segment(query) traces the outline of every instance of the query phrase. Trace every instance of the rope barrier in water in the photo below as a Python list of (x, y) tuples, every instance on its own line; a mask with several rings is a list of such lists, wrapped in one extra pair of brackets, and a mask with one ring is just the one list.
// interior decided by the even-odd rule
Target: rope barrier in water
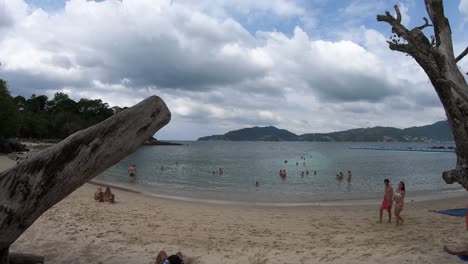
[(388, 148), (368, 147), (350, 147), (350, 149), (359, 150), (373, 150), (392, 151), (398, 151), (417, 152), (440, 152), (451, 153), (455, 153), (455, 150), (453, 149), (404, 149), (392, 148)]

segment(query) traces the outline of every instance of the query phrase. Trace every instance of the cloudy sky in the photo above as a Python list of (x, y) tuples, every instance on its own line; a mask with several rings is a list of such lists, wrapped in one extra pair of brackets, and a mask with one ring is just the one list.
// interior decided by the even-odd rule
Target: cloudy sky
[[(100, 98), (111, 105), (130, 106), (151, 95), (160, 95), (172, 112), (172, 121), (155, 136), (160, 139), (195, 139), (201, 136), (220, 134), (243, 127), (273, 125), (298, 134), (310, 132), (328, 132), (360, 127), (383, 126), (406, 127), (429, 124), (444, 119), (445, 115), (440, 103), (426, 76), (411, 58), (388, 49), (385, 41), (390, 34), (390, 26), (376, 21), (376, 15), (392, 9), (393, 4), (398, 3), (403, 14), (403, 23), (411, 28), (423, 24), (422, 16), (426, 16), (422, 0), (216, 0), (113, 0), (97, 1), (75, 0), (0, 0), (0, 78), (7, 80), (13, 95), (45, 94), (51, 98), (55, 92), (65, 92), (76, 100), (83, 98)], [(457, 56), (468, 44), (468, 0), (445, 0), (445, 12), (451, 23)], [(468, 71), (468, 57), (458, 64), (464, 71)]]

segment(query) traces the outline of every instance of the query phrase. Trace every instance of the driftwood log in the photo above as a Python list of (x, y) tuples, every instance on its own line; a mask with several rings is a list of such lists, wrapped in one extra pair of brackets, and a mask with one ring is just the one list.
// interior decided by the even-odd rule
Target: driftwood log
[[(402, 52), (407, 54), (414, 58), (425, 72), (438, 95), (446, 113), (447, 118), (453, 133), (456, 149), (457, 161), (455, 169), (443, 172), (442, 176), (445, 182), (450, 184), (458, 182), (468, 191), (468, 85), (457, 63), (465, 57), (468, 53), (468, 47), (456, 57), (453, 50), (452, 35), (449, 20), (445, 17), (443, 4), (443, 0), (424, 0), (429, 19), (423, 18), (424, 24), (409, 30), (401, 24), (402, 15), (397, 5), (394, 6), (396, 18), (387, 11), (384, 15), (377, 15), (377, 21), (386, 22), (392, 27), (392, 36), (388, 43), (391, 50)], [(432, 27), (434, 35), (432, 35), (430, 40), (426, 37), (422, 30), (428, 27)]]
[(132, 107), (120, 112), (98, 124), (73, 134), (57, 144), (26, 160), (4, 172), (0, 173), (0, 264), (9, 264), (9, 248), (12, 243), (47, 210), (85, 183), (136, 150), (142, 143), (170, 121), (171, 115), (169, 110), (161, 98), (152, 96)]
[(39, 256), (30, 254), (26, 254), (10, 253), (9, 256), (9, 264), (43, 264), (45, 260), (46, 259), (42, 256)]

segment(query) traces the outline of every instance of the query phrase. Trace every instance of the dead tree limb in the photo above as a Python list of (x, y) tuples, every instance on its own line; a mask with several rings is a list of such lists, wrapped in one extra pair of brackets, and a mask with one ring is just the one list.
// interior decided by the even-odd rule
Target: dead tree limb
[(62, 141), (14, 167), (0, 174), (0, 264), (8, 263), (8, 250), (10, 245), (47, 210), (67, 196), (79, 187), (134, 151), (146, 140), (170, 121), (171, 114), (163, 100), (156, 96), (152, 96), (132, 107), (120, 112), (98, 124), (78, 132), (70, 136)]
[(456, 60), (457, 63), (459, 61), (468, 54), (468, 45), (463, 52), (458, 56), (457, 56), (455, 60)]
[(9, 258), (9, 264), (43, 264), (45, 260), (46, 259), (42, 256), (39, 256), (31, 254), (24, 254), (14, 253), (10, 253)]
[(456, 146), (457, 162), (456, 169), (444, 172), (442, 177), (446, 183), (453, 183), (457, 182), (468, 190), (468, 85), (456, 63), (464, 57), (468, 52), (468, 48), (456, 58), (454, 55), (451, 31), (449, 21), (444, 15), (443, 0), (425, 0), (425, 6), (433, 27), (434, 33), (430, 42), (421, 30), (430, 26), (428, 18), (423, 18), (426, 24), (409, 30), (401, 24), (401, 14), (396, 6), (397, 18), (393, 17), (388, 11), (383, 15), (377, 15), (377, 21), (386, 22), (392, 27), (392, 32), (398, 36), (398, 39), (390, 39), (393, 41), (388, 41), (390, 50), (395, 50), (412, 56), (425, 72), (429, 78), (438, 95), (443, 106), (453, 133)]
[(427, 18), (425, 17), (423, 17), (423, 19), (425, 22), (426, 23), (421, 26), (417, 27), (418, 28), (421, 30), (427, 27), (434, 26), (430, 24), (429, 23), (429, 22)]

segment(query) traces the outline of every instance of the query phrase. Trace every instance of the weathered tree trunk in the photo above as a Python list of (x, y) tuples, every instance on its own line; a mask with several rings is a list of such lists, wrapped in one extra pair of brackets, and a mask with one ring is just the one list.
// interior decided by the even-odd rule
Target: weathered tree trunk
[(170, 121), (171, 114), (163, 101), (158, 96), (152, 96), (130, 108), (118, 113), (98, 124), (73, 134), (59, 143), (30, 158), (25, 160), (18, 165), (0, 174), (0, 264), (8, 264), (8, 250), (10, 245), (44, 212), (67, 196), (79, 187), (109, 167), (136, 150), (142, 143)]
[(45, 260), (46, 259), (42, 256), (40, 256), (29, 254), (10, 253), (9, 258), (9, 264), (43, 264)]
[(8, 264), (9, 262), (9, 246), (7, 247), (0, 248), (0, 264)]
[[(397, 16), (395, 19), (387, 10), (386, 15), (378, 15), (376, 20), (386, 22), (392, 26), (392, 32), (397, 34), (388, 41), (390, 49), (402, 52), (408, 54), (413, 57), (426, 73), (435, 89), (445, 110), (450, 125), (452, 130), (456, 146), (457, 162), (455, 169), (443, 173), (443, 178), (445, 182), (450, 184), (457, 182), (468, 190), (468, 85), (456, 63), (466, 55), (467, 50), (455, 58), (452, 41), (450, 25), (448, 19), (444, 16), (443, 0), (425, 0), (425, 6), (433, 25), (430, 25), (428, 19), (424, 18), (425, 24), (419, 27), (409, 30), (401, 24), (401, 14), (397, 5), (395, 8)], [(432, 42), (422, 33), (422, 29), (430, 26), (434, 26), (434, 36), (431, 36)]]

